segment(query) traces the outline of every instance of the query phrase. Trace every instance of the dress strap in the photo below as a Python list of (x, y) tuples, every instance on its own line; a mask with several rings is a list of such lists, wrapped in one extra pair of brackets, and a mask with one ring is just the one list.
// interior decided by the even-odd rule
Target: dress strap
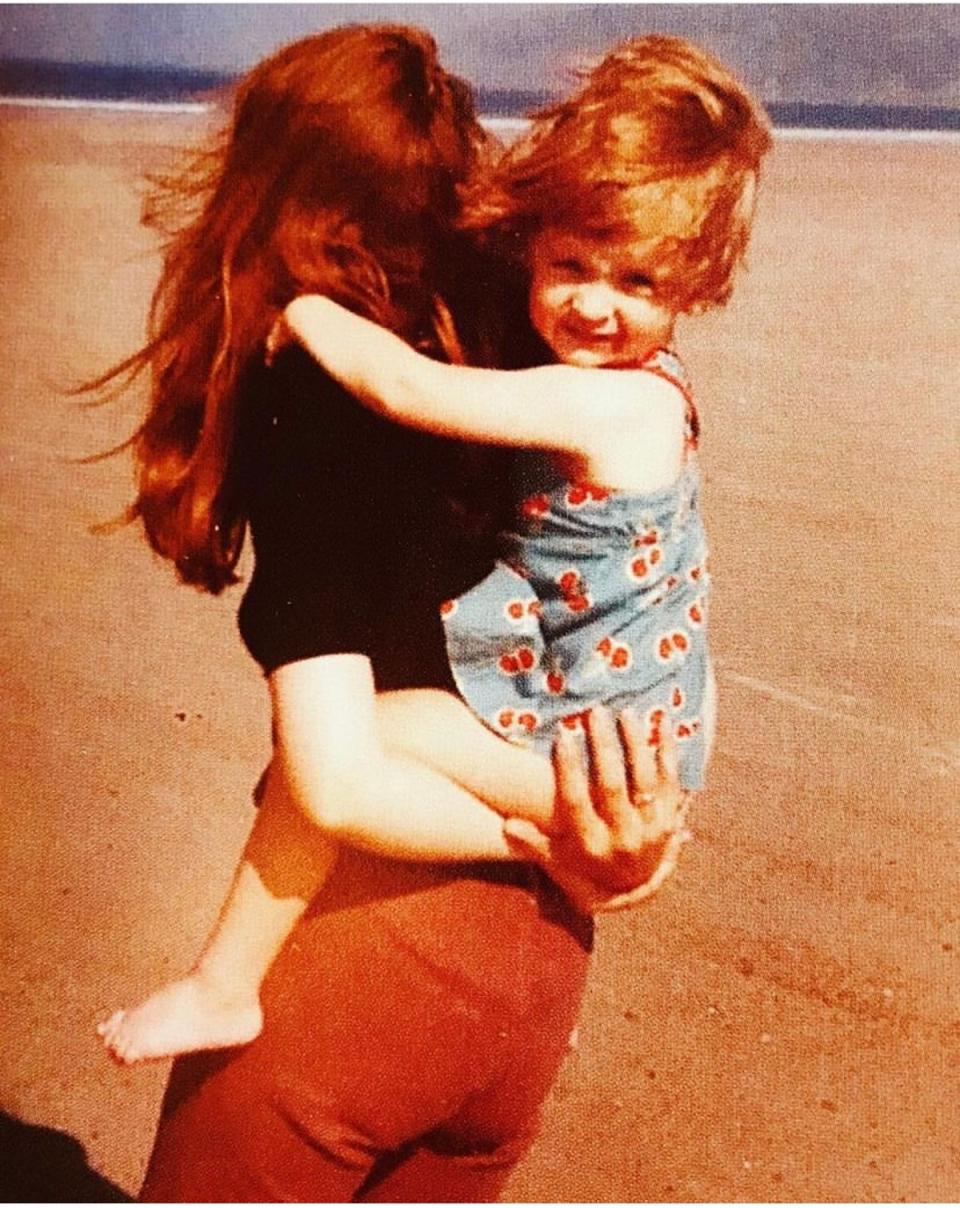
[(689, 375), (684, 365), (678, 356), (670, 350), (665, 348), (657, 348), (641, 363), (640, 368), (657, 374), (672, 382), (686, 396), (691, 395), (692, 387)]
[(692, 384), (688, 373), (683, 363), (675, 353), (665, 348), (658, 348), (647, 357), (639, 367), (667, 380), (680, 391), (686, 402), (686, 425), (687, 433), (686, 444), (688, 454), (697, 449), (700, 427), (698, 414), (692, 391)]

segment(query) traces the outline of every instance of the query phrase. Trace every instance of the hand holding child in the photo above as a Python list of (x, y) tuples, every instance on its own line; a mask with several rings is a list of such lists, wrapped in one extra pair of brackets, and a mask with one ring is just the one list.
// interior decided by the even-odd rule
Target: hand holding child
[(681, 847), (686, 839), (685, 820), (690, 797), (678, 783), (676, 750), (672, 735), (665, 733), (657, 749), (650, 746), (637, 716), (628, 710), (619, 716), (619, 729), (608, 709), (596, 708), (588, 716), (586, 747), (575, 732), (560, 729), (553, 754), (557, 791), (554, 820), (547, 830), (516, 817), (505, 822), (504, 833), (519, 857), (539, 864), (582, 911), (593, 913), (626, 908), (652, 895), (674, 870)]

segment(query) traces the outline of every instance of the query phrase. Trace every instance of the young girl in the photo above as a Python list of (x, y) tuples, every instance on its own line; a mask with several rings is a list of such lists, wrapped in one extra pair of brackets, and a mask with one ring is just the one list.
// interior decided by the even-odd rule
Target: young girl
[[(328, 838), (417, 858), (442, 806), (429, 777), (436, 774), (504, 815), (507, 850), (540, 857), (556, 790), (547, 754), (558, 726), (578, 730), (595, 705), (640, 713), (645, 739), (656, 746), (667, 730), (678, 740), (681, 782), (689, 791), (701, 788), (712, 736), (713, 695), (706, 640), (706, 545), (698, 509), (697, 416), (684, 369), (671, 348), (677, 316), (725, 303), (747, 241), (760, 162), (770, 143), (764, 119), (740, 85), (716, 62), (679, 40), (650, 37), (626, 43), (604, 59), (573, 98), (536, 117), (531, 132), (476, 189), (466, 222), (517, 261), (529, 277), (529, 318), (555, 364), (508, 372), (434, 362), (385, 329), (322, 296), (303, 296), (288, 306), (268, 345), (271, 357), (295, 339), (363, 405), (400, 423), (438, 435), (526, 449), (517, 530), (504, 535), (503, 557), (486, 580), (442, 608), (452, 671), (463, 700), (432, 689), (376, 695), (368, 660), (347, 657), (319, 693), (311, 680), (289, 724), (320, 728), (310, 766), (287, 759), (283, 769), (301, 806)], [(297, 904), (256, 894), (234, 895), (208, 956), (231, 973), (221, 1002), (210, 1008), (186, 978), (101, 1026), (107, 1046), (123, 1060), (242, 1042), (259, 1030), (256, 994), (270, 962), (325, 873), (320, 860), (315, 884), (302, 886)], [(672, 868), (680, 838), (674, 827), (658, 870), (627, 902), (652, 893)]]

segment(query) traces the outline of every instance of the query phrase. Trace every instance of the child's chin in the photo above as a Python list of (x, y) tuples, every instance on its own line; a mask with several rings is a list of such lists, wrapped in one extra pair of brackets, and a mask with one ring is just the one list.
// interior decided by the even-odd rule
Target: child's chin
[(563, 359), (566, 364), (576, 367), (587, 368), (602, 368), (611, 364), (612, 355), (609, 349), (586, 349), (579, 348), (568, 350)]

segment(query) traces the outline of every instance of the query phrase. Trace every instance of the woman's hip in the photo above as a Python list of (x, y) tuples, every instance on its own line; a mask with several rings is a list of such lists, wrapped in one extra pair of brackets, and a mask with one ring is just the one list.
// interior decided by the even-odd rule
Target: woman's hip
[(312, 1199), (325, 1187), (334, 1199), (347, 1199), (378, 1157), (424, 1137), (450, 1133), (447, 1142), (483, 1153), (504, 1152), (516, 1141), (530, 1136), (578, 1013), (588, 962), (588, 947), (564, 901), (520, 867), (401, 866), (348, 853), (325, 891), (292, 935), (264, 985), (265, 1030), (244, 1049), (183, 1059), (173, 1069), (145, 1198)]

